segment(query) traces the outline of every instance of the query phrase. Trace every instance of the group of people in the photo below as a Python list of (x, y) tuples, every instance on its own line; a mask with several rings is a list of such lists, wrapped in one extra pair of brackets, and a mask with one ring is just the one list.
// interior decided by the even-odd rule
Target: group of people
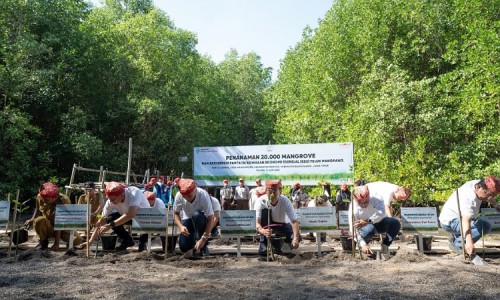
[[(260, 235), (258, 254), (266, 255), (269, 238), (275, 253), (287, 252), (298, 247), (300, 238), (298, 219), (294, 206), (294, 201), (283, 195), (281, 180), (266, 180), (264, 186), (257, 180), (258, 186), (250, 191), (244, 184), (244, 180), (240, 179), (239, 192), (234, 194), (224, 191), (228, 182), (221, 190), (221, 202), (203, 189), (197, 186), (195, 180), (183, 178), (175, 181), (178, 188), (173, 200), (174, 221), (180, 232), (179, 247), (181, 251), (190, 255), (208, 255), (208, 239), (216, 232), (220, 209), (252, 209), (256, 211), (256, 230)], [(386, 234), (381, 243), (382, 251), (386, 252), (400, 231), (400, 221), (393, 217), (391, 206), (392, 201), (405, 201), (412, 195), (408, 188), (385, 182), (378, 181), (355, 187), (352, 196), (353, 202), (348, 206), (350, 228), (354, 228), (354, 235), (363, 252), (367, 254), (372, 253), (369, 243), (374, 234)], [(451, 234), (450, 247), (459, 253), (463, 245), (461, 232), (465, 239), (465, 249), (471, 255), (474, 250), (474, 244), (485, 234), (491, 232), (491, 224), (477, 216), (482, 202), (487, 202), (500, 211), (500, 206), (495, 202), (495, 197), (500, 194), (500, 179), (492, 176), (467, 182), (451, 195), (444, 205), (439, 218), (442, 228)], [(115, 250), (124, 250), (135, 245), (133, 238), (123, 225), (130, 224), (139, 208), (156, 207), (165, 210), (165, 203), (151, 191), (142, 191), (138, 188), (115, 182), (107, 182), (104, 189), (107, 199), (104, 204), (102, 198), (93, 194), (83, 195), (96, 206), (92, 210), (95, 227), (92, 235), (87, 243), (91, 244), (98, 236), (111, 230), (122, 240)], [(40, 240), (38, 249), (47, 249), (49, 238), (54, 237), (53, 251), (59, 249), (60, 240), (69, 241), (69, 232), (54, 231), (55, 204), (71, 204), (68, 197), (60, 193), (56, 185), (52, 183), (43, 183), (40, 188), (33, 216), (25, 225), (33, 225)], [(327, 195), (321, 195), (308, 202), (308, 207), (330, 206)], [(140, 236), (139, 250), (145, 250), (145, 238)], [(74, 245), (80, 245), (81, 237), (76, 233), (74, 237)], [(281, 247), (279, 238), (283, 238), (284, 242)], [(340, 191), (347, 192), (343, 185)], [(247, 203), (238, 205), (239, 200)], [(86, 247), (84, 242), (80, 248)]]

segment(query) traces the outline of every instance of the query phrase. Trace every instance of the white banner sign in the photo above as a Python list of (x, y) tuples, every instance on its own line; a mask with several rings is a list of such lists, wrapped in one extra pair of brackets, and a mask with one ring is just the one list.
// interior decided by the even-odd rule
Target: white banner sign
[(222, 236), (241, 235), (256, 235), (256, 212), (253, 210), (229, 210), (227, 211), (220, 211), (220, 220), (221, 234)]
[[(166, 210), (160, 210), (156, 208), (139, 208), (132, 222), (132, 230), (140, 232), (148, 232), (161, 233), (166, 232)], [(170, 222), (170, 214), (169, 216), (169, 224)]]
[(256, 178), (267, 179), (280, 178), (285, 186), (299, 181), (302, 185), (316, 185), (323, 180), (334, 184), (353, 183), (353, 142), (346, 143), (303, 144), (219, 147), (194, 147), (194, 178), (198, 185), (205, 186), (221, 185), (224, 179), (230, 180), (230, 185), (237, 185), (240, 176), (248, 182), (254, 182)]
[(10, 206), (10, 202), (8, 201), (0, 201), (0, 225), (7, 224), (8, 224), (9, 220)]
[(401, 207), (401, 217), (402, 229), (406, 230), (415, 231), (438, 231), (438, 226), (437, 209), (434, 207)]
[(494, 208), (482, 208), (481, 211), (481, 216), (480, 218), (485, 220), (489, 222), (492, 226), (492, 231), (500, 231), (500, 213)]
[(342, 228), (349, 228), (349, 211), (347, 210), (343, 210), (345, 211), (339, 211), (339, 227)]
[(57, 204), (56, 207), (55, 221), (54, 230), (86, 230), (86, 226), (87, 204)]
[(335, 207), (312, 207), (310, 208), (301, 208), (300, 211), (301, 218), (300, 221), (300, 227), (301, 231), (313, 231), (323, 232), (329, 230), (336, 230)]

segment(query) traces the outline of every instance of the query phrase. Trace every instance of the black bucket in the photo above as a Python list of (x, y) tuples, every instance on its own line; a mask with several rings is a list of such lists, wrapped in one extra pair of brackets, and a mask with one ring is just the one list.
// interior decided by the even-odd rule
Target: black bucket
[[(340, 236), (341, 246), (342, 244), (342, 249), (345, 251), (352, 251), (352, 236)], [(356, 243), (353, 244), (356, 245)]]
[(25, 242), (28, 241), (28, 230), (27, 230), (23, 228), (19, 228), (12, 232), (7, 233), (9, 234), (10, 237), (12, 234), (12, 241), (14, 245), (17, 245)]
[[(177, 237), (179, 236), (169, 236), (168, 239), (168, 251), (173, 251), (175, 249), (177, 241)], [(162, 247), (163, 251), (165, 251), (165, 237), (163, 236), (161, 237)]]
[(105, 250), (109, 251), (111, 250), (115, 250), (116, 243), (117, 239), (117, 236), (115, 235), (103, 235), (105, 236), (101, 236), (102, 245), (102, 249)]
[[(431, 251), (431, 247), (433, 240), (433, 236), (422, 236), (423, 244), (423, 251), (427, 251)], [(420, 245), (418, 239), (418, 235), (415, 235), (414, 238), (415, 242), (417, 245), (417, 247), (418, 251), (422, 251), (420, 248)]]

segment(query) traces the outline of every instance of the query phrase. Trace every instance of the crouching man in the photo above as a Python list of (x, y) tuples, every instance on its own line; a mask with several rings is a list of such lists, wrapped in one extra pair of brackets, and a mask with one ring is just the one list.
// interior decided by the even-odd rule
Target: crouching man
[(267, 255), (267, 239), (274, 235), (277, 237), (284, 237), (285, 241), (283, 247), (279, 247), (279, 240), (275, 239), (271, 241), (274, 249), (274, 253), (288, 252), (299, 247), (299, 227), (296, 215), (291, 202), (287, 197), (281, 194), (282, 190), (281, 180), (266, 180), (265, 184), (266, 190), (266, 194), (260, 197), (255, 205), (256, 215), (256, 226), (257, 232), (261, 234), (259, 246), (259, 255)]
[[(48, 249), (49, 238), (54, 238), (54, 243), (51, 248), (51, 250), (59, 250), (60, 239), (66, 242), (69, 242), (70, 235), (70, 231), (64, 231), (54, 230), (56, 206), (58, 204), (71, 204), (70, 200), (65, 194), (60, 194), (57, 186), (53, 183), (48, 182), (42, 184), (40, 187), (39, 192), (36, 198), (36, 207), (34, 212), (32, 218), (26, 221), (24, 225), (29, 226), (33, 225), (36, 232), (39, 237), (39, 243), (35, 249), (44, 250)], [(74, 245), (76, 246), (81, 243), (81, 238), (75, 230)]]
[(354, 201), (349, 207), (349, 220), (350, 228), (354, 228), (356, 232), (356, 238), (364, 254), (374, 254), (368, 244), (375, 234), (380, 234), (385, 233), (386, 235), (381, 245), (383, 254), (387, 254), (389, 253), (388, 249), (397, 235), (401, 226), (399, 220), (386, 216), (384, 202), (377, 198), (370, 195), (369, 186), (359, 186), (354, 189), (353, 197)]
[(181, 233), (179, 237), (179, 247), (181, 251), (185, 253), (186, 257), (190, 257), (198, 251), (200, 251), (202, 256), (209, 256), (208, 245), (208, 239), (214, 226), (214, 215), (211, 198), (205, 190), (197, 187), (193, 179), (179, 179), (179, 192), (176, 193), (174, 204), (174, 221)]
[[(114, 249), (117, 251), (122, 251), (135, 245), (133, 238), (123, 225), (127, 224), (131, 224), (133, 219), (139, 208), (148, 208), (150, 205), (146, 197), (139, 188), (133, 187), (126, 187), (124, 184), (116, 182), (107, 182), (105, 188), (105, 193), (108, 199), (105, 204), (102, 212), (102, 216), (96, 224), (96, 227), (88, 243), (91, 245), (97, 237), (111, 230), (121, 239), (121, 244)], [(86, 243), (83, 243), (80, 248), (82, 249), (86, 247)]]

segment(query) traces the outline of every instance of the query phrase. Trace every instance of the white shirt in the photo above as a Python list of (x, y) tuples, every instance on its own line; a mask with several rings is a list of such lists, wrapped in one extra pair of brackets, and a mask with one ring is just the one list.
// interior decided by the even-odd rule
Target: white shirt
[(174, 211), (180, 213), (182, 210), (181, 217), (182, 220), (190, 219), (193, 213), (198, 210), (204, 212), (205, 216), (208, 217), (214, 214), (213, 208), (212, 207), (212, 203), (211, 199), (209, 195), (206, 191), (202, 189), (197, 187), (196, 190), (196, 195), (194, 200), (190, 203), (184, 198), (180, 192), (177, 192), (174, 203)]
[(249, 190), (247, 186), (245, 185), (241, 186), (239, 185), (235, 187), (234, 194), (234, 199), (237, 200), (248, 200), (249, 198)]
[[(348, 216), (349, 220), (349, 228), (353, 228), (353, 214), (352, 212), (354, 208), (354, 221), (361, 220), (371, 220), (374, 224), (379, 222), (386, 217), (385, 207), (383, 201), (377, 198), (370, 196), (368, 204), (366, 208), (361, 207), (354, 199), (349, 206), (349, 212)], [(367, 243), (361, 237), (358, 230), (357, 232), (357, 241), (359, 241), (360, 246), (363, 247)]]
[[(290, 200), (285, 196), (281, 195), (279, 200), (277, 202), (276, 206), (271, 206), (271, 210), (272, 220), (279, 223), (291, 223), (289, 222), (297, 220), (297, 216)], [(256, 214), (256, 219), (261, 219), (262, 209), (268, 208), (267, 201), (268, 203), (268, 196), (263, 194), (257, 201), (255, 206)]]
[(159, 198), (155, 198), (155, 202), (153, 206), (150, 207), (155, 208), (156, 208), (160, 210), (165, 210), (166, 208), (165, 203)]
[(232, 188), (230, 186), (226, 185), (220, 190), (221, 198), (221, 200), (226, 199), (231, 199), (233, 195)]
[(255, 208), (256, 203), (259, 198), (258, 194), (257, 196), (257, 190), (262, 186), (258, 186), (250, 190), (249, 194), (250, 196), (249, 206), (249, 210), (254, 210)]
[(149, 203), (147, 199), (141, 190), (135, 187), (128, 187), (124, 189), (125, 197), (124, 201), (120, 203), (114, 204), (108, 199), (105, 204), (102, 213), (102, 217), (106, 217), (112, 213), (113, 209), (122, 215), (128, 212), (130, 208), (134, 206), (142, 208), (148, 208), (150, 207)]
[[(462, 216), (476, 217), (480, 210), (481, 200), (477, 198), (475, 191), (475, 186), (480, 180), (473, 180), (467, 182), (458, 188), (458, 193), (460, 204), (460, 209)], [(445, 203), (440, 213), (439, 220), (442, 225), (449, 225), (452, 220), (459, 217), (458, 210), (458, 204), (457, 200), (456, 189)]]
[(210, 196), (212, 204), (213, 211), (214, 213), (216, 212), (220, 212), (221, 210), (221, 206), (217, 198)]
[(376, 182), (372, 182), (365, 185), (369, 187), (368, 188), (370, 193), (370, 197), (374, 197), (379, 199), (383, 201), (386, 206), (390, 206), (391, 203), (394, 199), (394, 193), (401, 187), (397, 185), (388, 182), (378, 181)]

